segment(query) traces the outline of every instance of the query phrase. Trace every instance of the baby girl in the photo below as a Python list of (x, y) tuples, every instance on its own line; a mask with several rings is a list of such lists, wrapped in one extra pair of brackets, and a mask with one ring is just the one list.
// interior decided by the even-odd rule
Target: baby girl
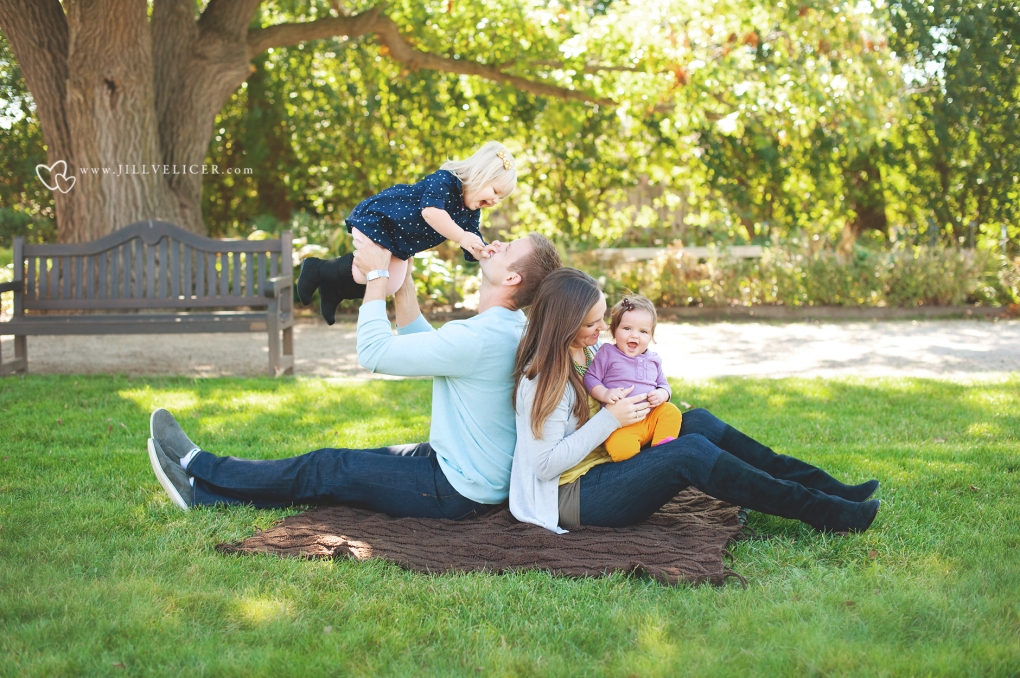
[(585, 387), (594, 399), (605, 404), (611, 404), (624, 397), (630, 397), (647, 393), (647, 400), (651, 408), (646, 418), (642, 421), (617, 429), (605, 442), (606, 451), (614, 461), (621, 461), (632, 457), (648, 444), (656, 445), (673, 440), (679, 435), (682, 416), (678, 408), (669, 402), (671, 390), (662, 370), (660, 357), (647, 348), (654, 335), (657, 319), (655, 307), (648, 298), (632, 294), (624, 298), (612, 308), (610, 330), (616, 343), (603, 345), (598, 351), (584, 378)]

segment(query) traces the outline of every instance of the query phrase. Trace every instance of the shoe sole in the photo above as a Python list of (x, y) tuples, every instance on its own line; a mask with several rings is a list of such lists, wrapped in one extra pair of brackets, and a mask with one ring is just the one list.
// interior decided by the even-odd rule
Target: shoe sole
[(150, 415), (150, 438), (155, 438), (154, 427), (154, 418), (156, 413), (165, 408), (156, 408)]
[(150, 463), (161, 486), (165, 490), (172, 501), (177, 507), (185, 511), (191, 510), (187, 503), (181, 496), (163, 470), (159, 462), (153, 442), (152, 437), (147, 441), (148, 454)]

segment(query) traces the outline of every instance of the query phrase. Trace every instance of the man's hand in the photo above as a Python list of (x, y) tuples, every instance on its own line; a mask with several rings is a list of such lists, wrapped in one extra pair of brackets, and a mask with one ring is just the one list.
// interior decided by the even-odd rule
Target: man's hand
[(390, 252), (376, 243), (366, 238), (365, 241), (355, 253), (354, 263), (363, 274), (367, 274), (374, 270), (387, 270), (389, 266), (392, 255)]
[(664, 389), (658, 388), (649, 393), (647, 401), (652, 408), (658, 407), (660, 405), (669, 400), (670, 394)]
[(466, 232), (458, 243), (461, 247), (469, 252), (477, 259), (487, 258), (491, 255), (487, 247), (484, 242), (477, 234)]

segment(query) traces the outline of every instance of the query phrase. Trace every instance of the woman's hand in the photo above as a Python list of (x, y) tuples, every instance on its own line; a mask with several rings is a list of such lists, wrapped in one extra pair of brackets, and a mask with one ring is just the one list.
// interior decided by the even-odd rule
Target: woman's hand
[(614, 403), (606, 405), (604, 408), (615, 416), (622, 426), (627, 426), (641, 421), (649, 414), (650, 408), (647, 399), (647, 394), (641, 394), (639, 395), (620, 399)]
[(664, 388), (658, 388), (648, 394), (648, 402), (651, 408), (655, 408), (669, 400), (669, 394)]

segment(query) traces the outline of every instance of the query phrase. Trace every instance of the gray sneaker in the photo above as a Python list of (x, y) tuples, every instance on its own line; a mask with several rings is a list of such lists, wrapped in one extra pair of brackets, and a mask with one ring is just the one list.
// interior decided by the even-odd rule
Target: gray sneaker
[(157, 441), (151, 438), (148, 441), (148, 450), (150, 462), (158, 480), (174, 504), (183, 510), (189, 510), (193, 504), (193, 488), (191, 484), (191, 479), (181, 467), (179, 463), (168, 458)]
[(152, 412), (150, 419), (150, 436), (158, 442), (164, 453), (168, 458), (177, 463), (190, 452), (197, 447), (184, 432), (173, 415), (163, 408), (158, 408)]

